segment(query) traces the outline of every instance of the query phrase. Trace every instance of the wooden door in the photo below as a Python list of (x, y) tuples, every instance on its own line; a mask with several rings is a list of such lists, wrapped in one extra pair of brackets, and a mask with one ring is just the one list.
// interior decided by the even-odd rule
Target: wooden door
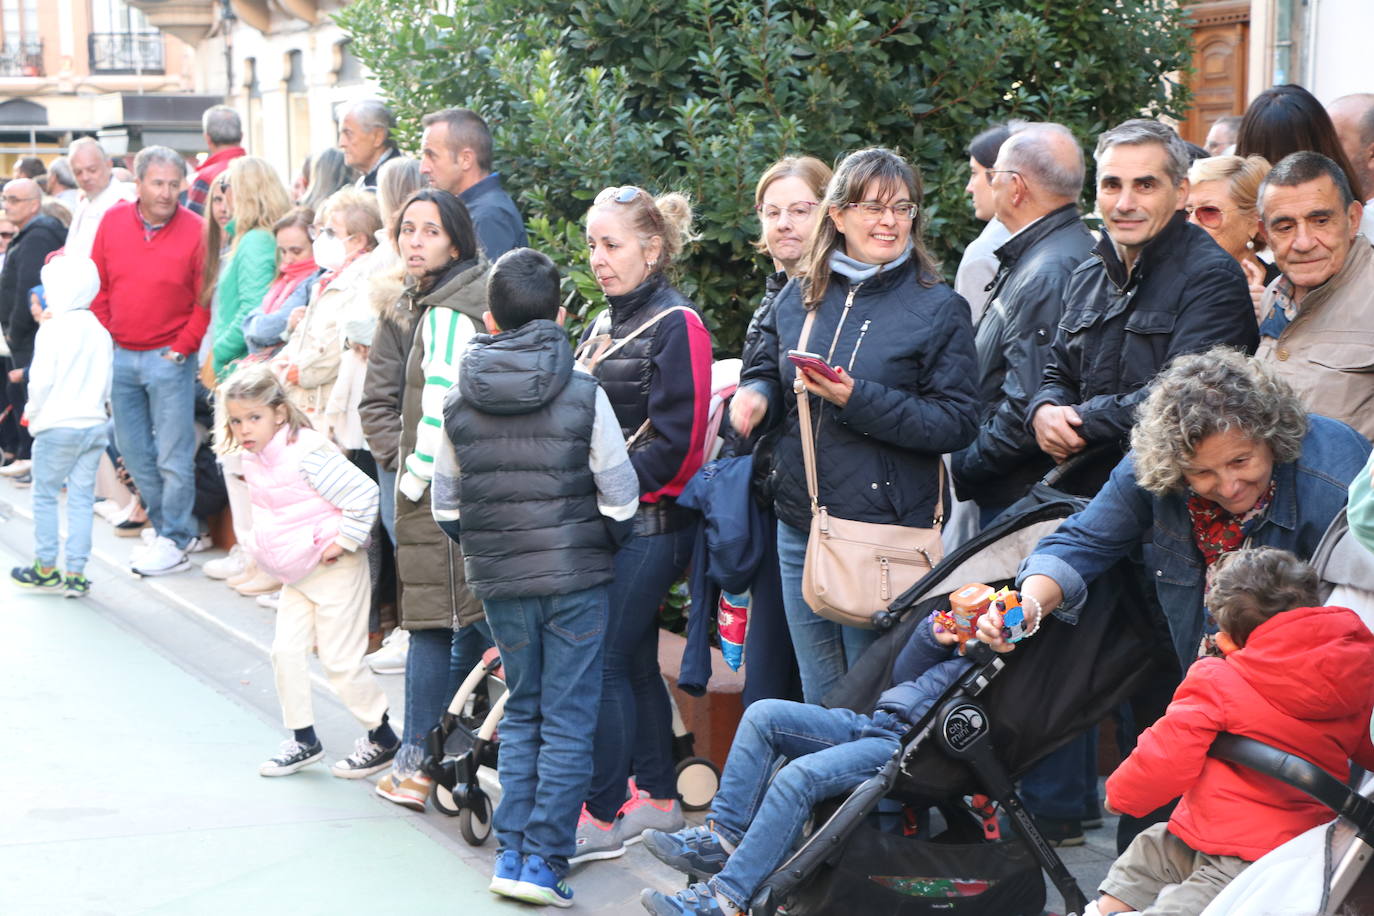
[(1212, 124), (1222, 116), (1243, 114), (1246, 104), (1247, 68), (1250, 6), (1249, 0), (1209, 0), (1188, 7), (1193, 19), (1193, 72), (1187, 79), (1193, 95), (1192, 106), (1187, 118), (1180, 126), (1180, 133), (1185, 140), (1202, 146)]

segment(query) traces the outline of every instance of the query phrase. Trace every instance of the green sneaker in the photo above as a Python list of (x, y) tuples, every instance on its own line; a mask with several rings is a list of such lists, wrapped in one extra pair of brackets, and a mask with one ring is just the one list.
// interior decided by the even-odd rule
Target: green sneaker
[(48, 573), (42, 573), (40, 564), (36, 561), (29, 567), (14, 567), (11, 572), (12, 580), (24, 587), (37, 589), (41, 591), (58, 592), (63, 591), (64, 583), (62, 574), (55, 567)]
[(91, 584), (90, 580), (81, 574), (70, 574), (65, 577), (63, 585), (63, 590), (65, 598), (82, 598), (88, 596)]

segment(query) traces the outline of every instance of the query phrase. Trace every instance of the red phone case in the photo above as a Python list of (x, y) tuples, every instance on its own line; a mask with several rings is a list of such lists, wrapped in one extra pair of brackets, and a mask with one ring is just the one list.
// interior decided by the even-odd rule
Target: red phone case
[(794, 365), (811, 371), (833, 382), (839, 382), (841, 378), (834, 368), (818, 357), (812, 356), (802, 356), (790, 352), (787, 357)]

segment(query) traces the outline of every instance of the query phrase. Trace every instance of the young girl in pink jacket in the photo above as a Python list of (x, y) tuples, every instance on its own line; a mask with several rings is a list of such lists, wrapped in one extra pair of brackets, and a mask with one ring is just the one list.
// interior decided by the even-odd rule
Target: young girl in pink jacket
[(264, 776), (285, 776), (322, 759), (324, 751), (315, 733), (307, 655), (315, 645), (332, 690), (368, 730), (351, 755), (333, 764), (333, 774), (343, 778), (362, 778), (386, 767), (400, 743), (387, 721), (387, 699), (364, 662), (370, 594), (369, 567), (363, 550), (377, 515), (379, 488), (324, 436), (313, 429), (304, 413), (288, 399), (285, 389), (265, 363), (243, 365), (220, 388), (218, 402), (222, 419), (220, 451), (239, 450), (252, 508), (251, 534), (244, 548), (260, 568), (283, 581), (271, 657), (285, 724), (294, 734), (258, 771)]

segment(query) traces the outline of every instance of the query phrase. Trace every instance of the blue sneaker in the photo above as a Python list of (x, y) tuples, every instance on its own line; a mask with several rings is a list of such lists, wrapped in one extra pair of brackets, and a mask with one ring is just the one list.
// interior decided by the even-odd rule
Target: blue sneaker
[(505, 849), (498, 853), (494, 873), (489, 888), (492, 893), (509, 897), (515, 897), (513, 892), (521, 875), (522, 867), (522, 855), (513, 849)]
[(656, 858), (677, 870), (699, 881), (705, 881), (722, 870), (729, 856), (718, 838), (707, 826), (696, 826), (673, 833), (667, 833), (653, 829), (645, 830), (642, 837), (643, 846)]
[(525, 857), (518, 880), (506, 896), (529, 903), (539, 905), (551, 905), (563, 908), (572, 907), (573, 891), (569, 885), (556, 874), (541, 856), (532, 854)]
[(42, 568), (37, 560), (30, 566), (12, 568), (11, 577), (13, 581), (21, 586), (41, 591), (56, 592), (62, 592), (64, 588), (64, 580), (62, 575), (54, 566), (46, 573), (42, 572)]
[(719, 904), (714, 893), (706, 884), (697, 883), (671, 896), (651, 889), (644, 889), (641, 894), (641, 904), (647, 911), (655, 916), (726, 916)]

